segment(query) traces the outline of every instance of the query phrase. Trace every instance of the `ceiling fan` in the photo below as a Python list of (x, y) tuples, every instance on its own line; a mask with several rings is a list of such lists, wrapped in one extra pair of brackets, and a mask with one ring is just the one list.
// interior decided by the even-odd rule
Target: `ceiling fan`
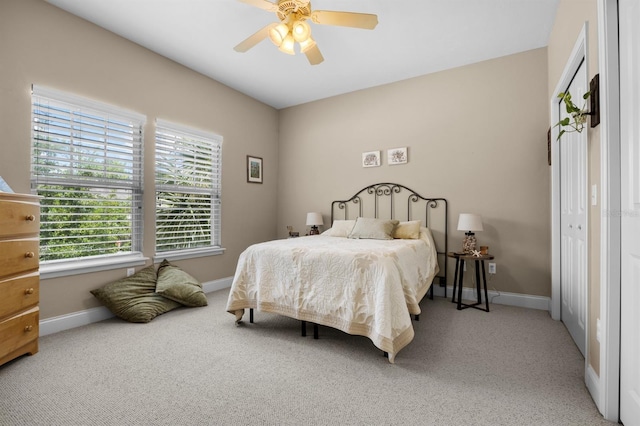
[(275, 12), (280, 22), (267, 25), (237, 45), (234, 49), (239, 52), (246, 52), (267, 37), (284, 53), (295, 55), (294, 47), (296, 42), (300, 45), (300, 52), (305, 54), (311, 65), (320, 64), (324, 59), (315, 41), (311, 36), (311, 28), (306, 21), (310, 19), (315, 24), (341, 26), (366, 29), (374, 29), (378, 23), (377, 15), (372, 14), (319, 10), (312, 10), (310, 1), (300, 0), (279, 0), (275, 3), (267, 0), (238, 0), (245, 3), (271, 12)]

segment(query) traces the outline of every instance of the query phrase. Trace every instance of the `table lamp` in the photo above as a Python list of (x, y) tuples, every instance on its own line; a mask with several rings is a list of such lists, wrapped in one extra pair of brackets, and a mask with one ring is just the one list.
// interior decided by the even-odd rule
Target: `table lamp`
[(320, 234), (318, 227), (318, 226), (323, 225), (323, 221), (321, 213), (315, 212), (311, 212), (307, 213), (306, 225), (311, 227), (311, 229), (309, 235), (316, 235)]
[(465, 237), (463, 241), (463, 253), (470, 254), (476, 249), (476, 238), (474, 232), (483, 231), (483, 224), (480, 215), (465, 213), (460, 213), (457, 230), (461, 231), (465, 231)]

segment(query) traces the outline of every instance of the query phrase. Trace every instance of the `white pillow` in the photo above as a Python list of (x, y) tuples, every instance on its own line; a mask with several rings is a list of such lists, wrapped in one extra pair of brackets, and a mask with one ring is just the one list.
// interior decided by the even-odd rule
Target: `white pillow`
[(398, 225), (399, 221), (397, 220), (388, 220), (358, 217), (352, 230), (348, 236), (348, 238), (359, 239), (370, 239), (389, 240), (393, 239), (394, 228)]
[(356, 220), (334, 220), (332, 228), (325, 232), (324, 234), (331, 236), (338, 237), (344, 237), (344, 238), (348, 237), (356, 222)]

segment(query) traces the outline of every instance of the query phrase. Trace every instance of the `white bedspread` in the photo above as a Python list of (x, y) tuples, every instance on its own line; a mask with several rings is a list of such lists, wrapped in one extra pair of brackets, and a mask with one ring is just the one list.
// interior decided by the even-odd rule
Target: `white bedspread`
[(227, 311), (236, 315), (237, 321), (241, 319), (245, 308), (253, 308), (336, 328), (350, 334), (368, 336), (379, 349), (388, 352), (390, 362), (394, 361), (395, 355), (414, 338), (414, 334), (410, 314), (421, 314), (419, 303), (427, 292), (438, 269), (436, 248), (429, 231), (423, 227), (420, 239), (371, 240), (321, 236), (313, 236), (271, 241), (250, 246), (240, 256), (227, 304)]

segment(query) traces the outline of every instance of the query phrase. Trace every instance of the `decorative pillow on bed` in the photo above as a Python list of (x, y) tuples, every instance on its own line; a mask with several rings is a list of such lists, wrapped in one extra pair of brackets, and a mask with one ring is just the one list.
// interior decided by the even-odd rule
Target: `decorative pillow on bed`
[(157, 272), (157, 277), (156, 292), (162, 296), (190, 307), (201, 306), (205, 306), (209, 303), (202, 289), (202, 285), (193, 277), (165, 259), (160, 265)]
[(354, 226), (357, 220), (334, 220), (332, 228), (327, 231), (326, 235), (330, 236), (339, 237), (348, 237)]
[(373, 239), (388, 240), (393, 239), (394, 229), (399, 224), (399, 220), (388, 220), (369, 218), (365, 218), (359, 217), (349, 235), (348, 238), (359, 239)]
[(418, 239), (420, 236), (421, 220), (417, 220), (413, 221), (400, 222), (396, 227), (394, 231), (394, 238), (399, 239)]
[(130, 276), (108, 284), (99, 289), (91, 290), (92, 294), (99, 300), (113, 313), (126, 321), (138, 323), (147, 323), (157, 316), (181, 306), (179, 303), (159, 295), (155, 292), (156, 286), (156, 271), (153, 264)]

